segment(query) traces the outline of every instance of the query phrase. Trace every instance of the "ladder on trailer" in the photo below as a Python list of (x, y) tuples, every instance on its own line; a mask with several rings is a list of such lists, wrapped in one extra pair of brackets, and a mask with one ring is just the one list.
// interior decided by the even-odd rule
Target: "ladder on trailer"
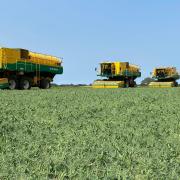
[(40, 62), (39, 63), (39, 58), (37, 59), (36, 68), (36, 82), (34, 82), (38, 85), (40, 85), (41, 71), (40, 73), (41, 69)]

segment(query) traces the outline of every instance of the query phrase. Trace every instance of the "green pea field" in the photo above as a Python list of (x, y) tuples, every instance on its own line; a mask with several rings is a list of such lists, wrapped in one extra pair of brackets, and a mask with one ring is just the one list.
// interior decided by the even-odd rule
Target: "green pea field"
[(134, 179), (138, 180), (155, 179), (180, 179), (180, 88), (160, 88), (162, 89), (144, 88), (114, 89), (94, 89), (83, 87), (59, 87), (48, 90), (40, 90), (36, 89), (25, 91), (16, 90), (12, 91), (8, 90), (0, 90), (0, 179), (58, 179), (97, 180), (95, 179), (115, 180)]

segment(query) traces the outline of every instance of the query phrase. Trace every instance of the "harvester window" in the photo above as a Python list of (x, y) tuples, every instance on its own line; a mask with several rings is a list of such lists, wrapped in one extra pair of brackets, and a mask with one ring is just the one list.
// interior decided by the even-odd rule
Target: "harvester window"
[(157, 76), (161, 77), (165, 77), (167, 74), (165, 70), (164, 69), (161, 69), (157, 70)]
[(103, 73), (106, 74), (111, 74), (111, 64), (107, 64), (103, 65)]

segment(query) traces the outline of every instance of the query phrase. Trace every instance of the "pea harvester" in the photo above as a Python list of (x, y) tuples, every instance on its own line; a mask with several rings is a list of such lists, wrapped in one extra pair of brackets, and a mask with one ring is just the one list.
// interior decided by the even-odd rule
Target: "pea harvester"
[(160, 68), (155, 68), (152, 73), (152, 77), (155, 81), (156, 82), (151, 82), (149, 85), (149, 87), (174, 87), (178, 86), (177, 80), (180, 78), (180, 76), (175, 67), (158, 67)]
[(125, 88), (131, 87), (135, 87), (136, 85), (135, 79), (142, 76), (141, 75), (140, 69), (139, 67), (135, 65), (129, 64), (129, 62), (102, 62), (101, 64), (100, 62), (100, 67), (98, 71), (97, 69), (97, 76), (99, 76), (104, 79), (100, 79), (93, 82), (92, 87), (95, 88), (122, 88), (127, 87)]

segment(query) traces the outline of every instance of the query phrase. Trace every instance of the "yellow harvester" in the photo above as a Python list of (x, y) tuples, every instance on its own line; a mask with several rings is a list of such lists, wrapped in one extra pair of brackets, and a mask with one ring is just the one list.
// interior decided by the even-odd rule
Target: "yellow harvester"
[(156, 82), (151, 82), (149, 85), (149, 87), (174, 87), (178, 86), (178, 83), (175, 81), (178, 80), (180, 77), (180, 76), (175, 67), (158, 67), (160, 68), (155, 68), (152, 73), (152, 77), (155, 81)]
[(104, 79), (96, 80), (92, 85), (93, 88), (116, 88), (131, 87), (135, 87), (136, 85), (135, 79), (138, 77), (142, 77), (141, 76), (140, 68), (138, 66), (130, 64), (127, 62), (104, 62), (100, 63), (100, 69), (96, 72), (99, 72), (96, 74)]

